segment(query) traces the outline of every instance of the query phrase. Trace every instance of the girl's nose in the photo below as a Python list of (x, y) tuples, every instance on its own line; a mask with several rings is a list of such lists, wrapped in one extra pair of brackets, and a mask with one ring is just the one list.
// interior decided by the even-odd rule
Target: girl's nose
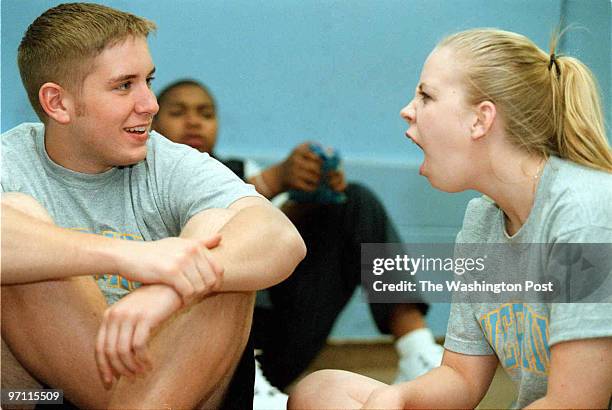
[(400, 111), (400, 116), (405, 120), (410, 123), (414, 121), (415, 117), (414, 103), (414, 99)]

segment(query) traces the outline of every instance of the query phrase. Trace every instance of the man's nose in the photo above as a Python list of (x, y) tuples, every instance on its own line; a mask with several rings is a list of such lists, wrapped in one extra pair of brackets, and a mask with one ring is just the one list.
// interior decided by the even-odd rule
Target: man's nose
[(188, 110), (186, 116), (186, 120), (187, 124), (193, 126), (197, 126), (201, 125), (202, 119), (200, 115), (196, 112), (192, 110)]
[(155, 95), (151, 89), (147, 87), (139, 97), (135, 107), (136, 112), (140, 114), (148, 114), (154, 116), (159, 110), (159, 106)]

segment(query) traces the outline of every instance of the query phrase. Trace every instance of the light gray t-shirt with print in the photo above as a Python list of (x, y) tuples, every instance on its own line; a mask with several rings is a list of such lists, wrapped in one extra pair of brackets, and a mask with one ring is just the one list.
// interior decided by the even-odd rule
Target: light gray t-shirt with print
[[(453, 303), (451, 309), (445, 344), (446, 349), (463, 354), (478, 355), (496, 354), (505, 370), (518, 387), (518, 395), (515, 405), (521, 408), (545, 395), (550, 365), (550, 347), (560, 342), (590, 338), (612, 336), (612, 303)], [(457, 238), (457, 243), (504, 244), (601, 243), (612, 243), (612, 175), (590, 169), (556, 157), (551, 157), (547, 162), (539, 183), (533, 207), (525, 223), (515, 235), (509, 236), (505, 229), (504, 214), (493, 201), (486, 197), (474, 199), (468, 204), (462, 229)]]
[[(114, 168), (100, 174), (82, 174), (65, 168), (52, 161), (46, 153), (44, 141), (44, 125), (36, 123), (24, 123), (2, 134), (2, 159), (1, 184), (3, 192), (21, 192), (35, 198), (49, 213), (58, 226), (120, 239), (151, 241), (179, 235), (183, 227), (190, 218), (202, 210), (213, 208), (225, 208), (238, 199), (248, 196), (260, 196), (251, 185), (245, 184), (228, 169), (210, 156), (183, 145), (173, 143), (155, 132), (151, 132), (147, 145), (146, 159), (134, 165)], [(116, 275), (106, 275), (102, 272), (96, 277), (109, 303), (113, 303), (139, 285)]]

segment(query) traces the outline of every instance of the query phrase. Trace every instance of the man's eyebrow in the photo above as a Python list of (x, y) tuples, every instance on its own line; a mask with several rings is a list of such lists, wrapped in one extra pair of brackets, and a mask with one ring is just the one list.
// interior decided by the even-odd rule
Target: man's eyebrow
[[(124, 74), (126, 75), (122, 75), (115, 77), (111, 78), (108, 82), (112, 84), (120, 82), (134, 79), (138, 77), (138, 75), (134, 74)], [(154, 74), (156, 70), (155, 66), (149, 73), (147, 76), (147, 78)]]
[(112, 84), (129, 80), (136, 78), (137, 78), (137, 75), (133, 74), (129, 74), (125, 75), (121, 75), (116, 77), (114, 77), (108, 80), (108, 83)]

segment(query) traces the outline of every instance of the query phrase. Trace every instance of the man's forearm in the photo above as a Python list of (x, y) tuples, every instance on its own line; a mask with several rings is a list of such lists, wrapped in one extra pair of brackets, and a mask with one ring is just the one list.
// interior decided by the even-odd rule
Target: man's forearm
[(224, 268), (224, 276), (221, 291), (251, 291), (265, 288), (280, 282), (289, 276), (305, 255), (306, 249), (303, 241), (296, 229), (283, 213), (260, 198), (241, 199), (255, 205), (233, 210), (216, 210), (231, 213), (213, 213), (206, 211), (193, 217), (184, 228), (183, 233), (190, 237), (210, 235), (211, 225), (218, 224), (220, 218), (226, 218), (217, 230), (222, 236), (221, 244), (210, 251), (212, 255)]
[[(225, 270), (222, 291), (239, 291), (263, 289), (278, 283), (287, 278), (293, 271), (299, 262), (304, 258), (306, 251), (304, 243), (297, 230), (281, 211), (271, 206), (253, 206), (241, 210), (220, 230), (223, 238), (220, 248), (210, 251), (223, 257)], [(225, 241), (234, 246), (222, 246)]]
[(73, 231), (68, 229), (58, 227), (49, 222), (45, 222), (20, 211), (15, 207), (2, 203), (2, 284), (14, 284), (25, 283), (106, 272), (113, 273), (117, 268), (114, 260), (108, 256), (113, 245), (113, 240), (101, 236)]

